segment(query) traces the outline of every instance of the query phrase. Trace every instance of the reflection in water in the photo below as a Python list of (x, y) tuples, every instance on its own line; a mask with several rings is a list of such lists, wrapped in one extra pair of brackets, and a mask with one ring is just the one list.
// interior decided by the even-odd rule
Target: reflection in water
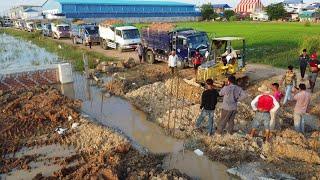
[(166, 136), (162, 129), (156, 124), (147, 120), (146, 114), (139, 110), (124, 99), (117, 97), (107, 97), (100, 89), (90, 85), (90, 82), (81, 75), (74, 73), (74, 83), (60, 86), (62, 93), (72, 98), (81, 99), (83, 102), (82, 111), (93, 117), (102, 124), (109, 125), (120, 128), (125, 134), (144, 147), (155, 153), (172, 153), (164, 159), (164, 168), (175, 168), (193, 177), (199, 177), (202, 179), (218, 179), (220, 180), (227, 179), (226, 167), (219, 163), (212, 162), (205, 157), (199, 157), (192, 152), (188, 151), (184, 154), (183, 149), (183, 142), (169, 136)]

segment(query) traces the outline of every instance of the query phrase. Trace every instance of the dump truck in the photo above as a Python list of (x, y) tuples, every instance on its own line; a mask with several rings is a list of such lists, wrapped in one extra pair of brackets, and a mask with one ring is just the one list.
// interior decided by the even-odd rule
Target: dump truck
[(53, 39), (57, 38), (55, 39), (66, 38), (70, 38), (70, 26), (68, 24), (58, 23), (51, 23), (52, 33), (52, 37)]
[(190, 67), (194, 65), (192, 65), (192, 59), (198, 49), (203, 56), (209, 48), (209, 42), (208, 37), (206, 32), (198, 31), (190, 28), (184, 29), (175, 29), (171, 30), (158, 28), (153, 28), (147, 27), (142, 29), (142, 43), (146, 51), (146, 61), (149, 63), (154, 63), (156, 60), (161, 61), (167, 61), (169, 55), (171, 51), (176, 51), (178, 58), (177, 66), (180, 68)]
[(99, 24), (100, 44), (103, 49), (107, 49), (111, 48), (114, 49), (118, 49), (119, 51), (131, 49), (135, 49), (140, 42), (141, 42), (140, 35), (138, 28), (129, 24), (125, 24), (120, 21), (115, 20), (113, 21), (108, 20)]
[(71, 27), (71, 38), (73, 42), (73, 44), (77, 44), (80, 43), (86, 46), (87, 45), (89, 44), (89, 39), (91, 39), (92, 44), (98, 44), (100, 43), (99, 28), (97, 25), (93, 24), (72, 24)]
[(218, 37), (212, 39), (211, 47), (210, 51), (209, 60), (201, 65), (198, 69), (196, 80), (199, 84), (203, 84), (206, 80), (210, 78), (215, 80), (215, 86), (219, 88), (223, 87), (229, 75), (234, 75), (237, 79), (238, 84), (242, 87), (247, 87), (249, 84), (249, 79), (247, 75), (245, 65), (246, 67), (246, 55), (245, 57), (246, 43), (244, 37)]

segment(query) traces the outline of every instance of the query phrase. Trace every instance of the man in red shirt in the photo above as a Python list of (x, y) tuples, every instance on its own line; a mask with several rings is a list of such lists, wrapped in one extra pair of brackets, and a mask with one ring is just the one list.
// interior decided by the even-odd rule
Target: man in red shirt
[(319, 61), (317, 59), (317, 54), (315, 53), (313, 53), (310, 58), (311, 58), (311, 61), (309, 63), (310, 68), (309, 83), (310, 85), (309, 90), (310, 88), (312, 93), (314, 90), (315, 85), (319, 70)]
[(270, 129), (270, 121), (271, 117), (270, 116), (270, 112), (273, 113), (277, 111), (280, 106), (279, 105), (278, 101), (271, 95), (269, 90), (267, 86), (263, 85), (257, 89), (257, 90), (263, 94), (257, 96), (251, 103), (252, 109), (256, 112), (253, 120), (252, 129), (250, 133), (251, 137), (255, 137), (258, 128), (259, 129), (263, 124), (265, 131), (265, 132), (264, 136), (267, 141), (269, 140), (271, 136)]
[(194, 71), (195, 75), (197, 75), (197, 71), (199, 66), (202, 64), (202, 60), (203, 58), (200, 53), (198, 49), (195, 53), (195, 54), (192, 60), (194, 67)]

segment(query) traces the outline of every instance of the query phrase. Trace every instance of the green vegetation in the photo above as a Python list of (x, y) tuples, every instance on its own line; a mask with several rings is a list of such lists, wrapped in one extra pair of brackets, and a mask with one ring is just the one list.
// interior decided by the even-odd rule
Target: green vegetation
[[(258, 23), (260, 22), (188, 22), (178, 24), (179, 27), (190, 27), (198, 30), (205, 31), (209, 34), (209, 37), (234, 36), (240, 36), (246, 38), (247, 48), (247, 61), (254, 63), (258, 63), (269, 64), (278, 67), (287, 67), (289, 63), (297, 66), (298, 64), (297, 58), (301, 51), (304, 39), (319, 39), (320, 35), (320, 24), (313, 24), (309, 27), (305, 27), (302, 23), (264, 22)], [(307, 49), (309, 46), (305, 45)]]
[(285, 18), (286, 14), (287, 14), (282, 3), (278, 3), (276, 4), (272, 4), (268, 6), (267, 5), (266, 11), (268, 15), (270, 20), (276, 20)]
[(83, 54), (84, 52), (87, 56), (89, 60), (89, 67), (91, 68), (95, 67), (93, 63), (95, 59), (99, 59), (102, 61), (112, 61), (116, 60), (115, 58), (107, 57), (104, 55), (100, 53), (93, 51), (86, 50), (78, 48), (72, 45), (69, 45), (52, 40), (50, 38), (42, 37), (42, 36), (39, 32), (37, 33), (31, 33), (23, 31), (21, 31), (13, 29), (0, 29), (0, 33), (5, 33), (13, 36), (17, 38), (21, 38), (28, 41), (31, 41), (35, 44), (46, 49), (48, 51), (56, 54), (63, 59), (67, 60), (72, 63), (76, 71), (81, 71), (84, 69), (83, 64)]
[(213, 8), (212, 7), (211, 3), (207, 3), (209, 4), (203, 4), (200, 9), (201, 9), (201, 15), (203, 20), (211, 20), (218, 17), (218, 14), (214, 12)]

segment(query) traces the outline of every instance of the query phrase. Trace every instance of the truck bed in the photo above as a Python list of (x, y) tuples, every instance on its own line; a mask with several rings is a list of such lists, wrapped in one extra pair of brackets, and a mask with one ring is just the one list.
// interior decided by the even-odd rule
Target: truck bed
[(170, 48), (171, 35), (166, 31), (162, 31), (147, 29), (143, 29), (142, 32), (142, 39), (143, 43), (147, 43), (148, 47), (153, 49), (158, 50), (170, 51), (171, 47)]

